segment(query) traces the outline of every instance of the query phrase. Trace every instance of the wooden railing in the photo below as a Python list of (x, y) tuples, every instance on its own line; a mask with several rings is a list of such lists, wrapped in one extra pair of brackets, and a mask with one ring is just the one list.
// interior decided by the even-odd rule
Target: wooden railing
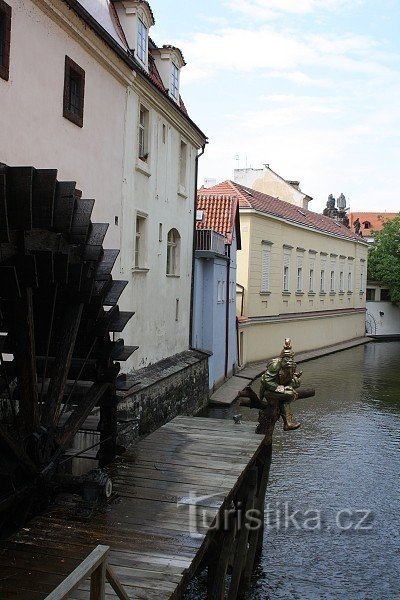
[(47, 596), (45, 600), (62, 600), (67, 599), (69, 595), (81, 585), (83, 581), (90, 576), (90, 600), (104, 600), (105, 596), (105, 587), (107, 580), (120, 600), (129, 600), (129, 597), (116, 576), (112, 568), (107, 563), (108, 555), (110, 550), (109, 546), (98, 545), (87, 557), (61, 584)]

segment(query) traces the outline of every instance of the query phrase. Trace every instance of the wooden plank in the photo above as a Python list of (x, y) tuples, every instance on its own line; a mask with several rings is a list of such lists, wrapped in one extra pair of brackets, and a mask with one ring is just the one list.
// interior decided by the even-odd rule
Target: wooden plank
[(75, 203), (71, 227), (71, 241), (74, 243), (85, 243), (91, 223), (91, 216), (95, 202), (94, 199), (84, 199), (78, 198)]
[(44, 229), (48, 229), (52, 228), (53, 224), (54, 207), (57, 175), (57, 170), (43, 169), (36, 169), (34, 172), (32, 190), (32, 219), (34, 228)]
[(55, 195), (53, 225), (56, 231), (69, 232), (71, 228), (75, 201), (75, 182), (57, 182)]
[(103, 304), (106, 306), (115, 306), (118, 302), (121, 295), (128, 283), (128, 281), (118, 280), (114, 280), (112, 284), (103, 300)]
[[(221, 422), (209, 419), (206, 423), (185, 417), (183, 421), (175, 420), (148, 441), (140, 441), (134, 451), (126, 454), (109, 468), (109, 475), (114, 478), (116, 495), (108, 507), (97, 511), (91, 521), (77, 520), (74, 509), (63, 506), (51, 509), (45, 514), (35, 519), (11, 541), (7, 542), (6, 555), (0, 550), (0, 598), (5, 587), (1, 580), (2, 570), (13, 566), (12, 557), (19, 553), (21, 572), (29, 568), (31, 560), (40, 553), (33, 566), (34, 577), (29, 580), (29, 594), (21, 576), (21, 597), (28, 598), (65, 574), (87, 549), (101, 543), (113, 548), (109, 556), (109, 563), (126, 592), (128, 598), (169, 599), (180, 597), (209, 547), (213, 534), (201, 519), (210, 524), (221, 509), (229, 505), (237, 488), (260, 451), (263, 438), (254, 434), (254, 424), (249, 424), (248, 430), (241, 429), (238, 435), (234, 424)], [(78, 600), (88, 594), (89, 582), (86, 578), (70, 596)], [(105, 588), (105, 599), (117, 598), (113, 589), (108, 583)], [(194, 518), (199, 524), (197, 537), (190, 534)], [(197, 500), (199, 496), (211, 496), (216, 492), (216, 497)], [(18, 588), (18, 577), (13, 577), (13, 583)], [(61, 563), (59, 556), (65, 556), (65, 563)], [(68, 538), (67, 547), (61, 542)], [(190, 498), (190, 491), (197, 492)]]
[(117, 258), (119, 254), (119, 250), (109, 249), (104, 249), (103, 253), (97, 266), (96, 274), (95, 278), (97, 281), (108, 280)]
[(10, 229), (23, 229), (28, 230), (32, 229), (32, 189), (34, 168), (30, 167), (8, 167), (6, 175), (7, 185), (7, 208), (8, 220)]

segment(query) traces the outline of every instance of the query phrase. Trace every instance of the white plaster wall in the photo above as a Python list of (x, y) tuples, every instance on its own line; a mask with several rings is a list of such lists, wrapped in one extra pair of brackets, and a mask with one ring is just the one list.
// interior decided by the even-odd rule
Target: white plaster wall
[[(10, 165), (30, 165), (40, 168), (58, 168), (58, 180), (75, 180), (84, 197), (96, 198), (93, 221), (110, 223), (104, 246), (122, 249), (114, 271), (114, 278), (126, 279), (129, 283), (119, 303), (121, 309), (136, 311), (135, 315), (123, 332), (126, 344), (141, 347), (122, 368), (128, 370), (149, 364), (187, 349), (189, 344), (190, 291), (191, 285), (195, 156), (202, 141), (184, 117), (178, 114), (163, 97), (141, 78), (134, 75), (80, 19), (59, 0), (48, 5), (27, 0), (9, 0), (12, 7), (10, 81), (0, 80), (0, 161)], [(63, 117), (63, 95), (65, 54), (85, 70), (85, 100), (83, 129)], [(147, 215), (146, 234), (147, 272), (133, 273), (135, 225), (137, 210)], [(137, 164), (139, 102), (144, 102), (150, 111), (149, 159), (145, 165)], [(166, 277), (167, 232), (174, 227), (179, 231), (181, 237), (180, 276)], [(180, 139), (188, 143), (186, 188), (178, 190)], [(167, 128), (166, 144), (161, 141), (163, 123)], [(159, 242), (159, 222), (163, 228), (163, 238)], [(179, 298), (179, 315), (176, 321), (176, 302)]]
[(360, 337), (365, 336), (365, 313), (361, 311), (358, 313), (329, 316), (319, 316), (312, 318), (306, 318), (275, 322), (244, 324), (240, 325), (239, 331), (243, 333), (243, 352), (242, 363), (256, 362), (279, 355), (285, 338), (289, 336), (292, 340), (293, 348), (296, 352), (316, 349)]
[[(0, 161), (10, 165), (30, 165), (40, 168), (58, 168), (58, 180), (75, 180), (84, 197), (95, 198), (94, 220), (110, 223), (105, 246), (116, 248), (120, 247), (120, 230), (114, 223), (114, 217), (120, 213), (123, 158), (123, 145), (125, 113), (125, 86), (118, 80), (68, 33), (51, 19), (35, 4), (27, 0), (9, 0), (12, 10), (12, 19), (9, 82), (0, 79)], [(63, 117), (63, 99), (65, 54), (85, 70), (85, 90), (84, 127), (80, 128)]]
[[(130, 89), (129, 94), (127, 118), (123, 195), (121, 276), (131, 283), (121, 299), (120, 305), (128, 310), (134, 310), (136, 314), (123, 332), (123, 337), (135, 340), (140, 347), (127, 364), (127, 370), (140, 368), (187, 349), (189, 345), (190, 300), (194, 217), (195, 161), (197, 151), (184, 129), (165, 113), (161, 112), (152, 99), (139, 89)], [(178, 278), (166, 275), (168, 230), (176, 228), (180, 235), (180, 265)], [(149, 155), (146, 162), (138, 160), (138, 118), (140, 103), (149, 110)], [(141, 242), (146, 248), (145, 270), (134, 270), (135, 231), (137, 214), (146, 217), (146, 233)], [(184, 191), (179, 184), (179, 160), (181, 139), (187, 144), (186, 185)], [(179, 299), (179, 315), (176, 321), (176, 303)], [(165, 126), (165, 144), (163, 140), (163, 126)], [(161, 242), (159, 236), (161, 224), (162, 228)]]

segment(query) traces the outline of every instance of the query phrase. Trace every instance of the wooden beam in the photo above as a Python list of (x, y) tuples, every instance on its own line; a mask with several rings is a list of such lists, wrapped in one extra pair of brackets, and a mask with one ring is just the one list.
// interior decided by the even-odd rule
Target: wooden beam
[(21, 289), (22, 297), (15, 301), (15, 333), (16, 349), (15, 354), (17, 370), (19, 403), (19, 416), (26, 431), (33, 431), (39, 424), (38, 398), (36, 368), (35, 343), (34, 330), (33, 311), (32, 288)]
[(122, 585), (117, 578), (116, 574), (111, 566), (107, 564), (106, 567), (106, 578), (117, 595), (120, 600), (130, 600), (128, 595)]
[(67, 379), (77, 335), (82, 315), (83, 304), (73, 304), (65, 306), (63, 329), (59, 334), (58, 346), (54, 364), (51, 375), (51, 379), (42, 416), (43, 425), (54, 426), (58, 421), (65, 386)]
[(101, 382), (99, 383), (94, 383), (90, 389), (87, 395), (77, 407), (67, 420), (61, 431), (56, 437), (56, 441), (61, 447), (66, 448), (69, 443), (73, 438), (92, 410), (100, 401), (111, 385), (107, 382)]

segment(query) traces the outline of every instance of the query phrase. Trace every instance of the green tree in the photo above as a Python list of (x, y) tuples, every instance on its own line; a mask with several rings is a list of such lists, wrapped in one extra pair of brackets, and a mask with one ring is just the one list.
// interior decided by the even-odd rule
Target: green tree
[(382, 230), (375, 235), (375, 244), (369, 249), (368, 264), (368, 280), (377, 281), (390, 287), (391, 301), (395, 303), (400, 303), (400, 214), (395, 218), (385, 223)]

